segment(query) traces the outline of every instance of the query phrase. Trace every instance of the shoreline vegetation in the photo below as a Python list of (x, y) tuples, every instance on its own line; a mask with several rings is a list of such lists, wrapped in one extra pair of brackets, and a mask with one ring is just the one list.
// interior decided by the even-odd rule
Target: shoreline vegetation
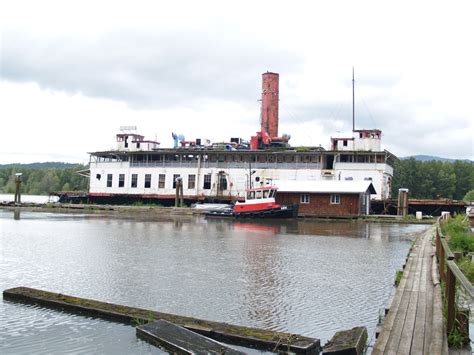
[(474, 283), (474, 264), (471, 260), (471, 253), (474, 253), (474, 237), (471, 232), (468, 218), (464, 215), (459, 214), (455, 217), (450, 219), (446, 222), (441, 224), (441, 231), (447, 238), (449, 247), (453, 253), (460, 253), (460, 257), (454, 259), (456, 263), (468, 280), (472, 283)]

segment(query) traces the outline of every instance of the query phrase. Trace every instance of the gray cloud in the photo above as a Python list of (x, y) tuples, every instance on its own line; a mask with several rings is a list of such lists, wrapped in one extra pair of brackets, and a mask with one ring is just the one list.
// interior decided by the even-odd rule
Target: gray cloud
[(176, 32), (152, 34), (142, 32), (122, 31), (99, 36), (95, 38), (64, 37), (38, 42), (30, 35), (8, 32), (4, 33), (1, 61), (1, 76), (6, 80), (23, 82), (34, 81), (42, 87), (72, 93), (81, 93), (87, 96), (106, 98), (123, 101), (133, 108), (168, 108), (177, 105), (181, 107), (196, 107), (207, 101), (221, 100), (249, 102), (252, 106), (260, 91), (260, 74), (267, 70), (290, 72), (300, 65), (301, 59), (290, 52), (269, 47), (265, 43), (227, 38), (218, 34), (201, 32)]

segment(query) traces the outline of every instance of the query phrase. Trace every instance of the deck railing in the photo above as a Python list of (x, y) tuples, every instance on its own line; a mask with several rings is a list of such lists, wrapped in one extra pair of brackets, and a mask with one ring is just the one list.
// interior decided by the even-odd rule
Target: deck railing
[(447, 241), (440, 229), (441, 218), (436, 229), (436, 253), (438, 260), (440, 278), (445, 282), (445, 297), (447, 304), (447, 333), (450, 334), (454, 326), (456, 315), (456, 285), (458, 284), (462, 290), (463, 296), (469, 304), (474, 298), (474, 289), (472, 284), (464, 275), (455, 262), (455, 255), (450, 249)]

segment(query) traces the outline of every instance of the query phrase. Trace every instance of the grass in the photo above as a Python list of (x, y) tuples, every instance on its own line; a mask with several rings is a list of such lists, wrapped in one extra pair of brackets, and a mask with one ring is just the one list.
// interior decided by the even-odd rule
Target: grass
[(395, 280), (395, 286), (398, 287), (398, 285), (399, 285), (403, 275), (403, 271), (399, 270), (396, 271)]
[(461, 270), (472, 284), (474, 281), (474, 265), (470, 259), (469, 253), (474, 252), (474, 236), (470, 232), (468, 221), (463, 215), (459, 215), (454, 218), (449, 219), (446, 223), (442, 224), (441, 228), (443, 233), (448, 239), (448, 245), (453, 252), (462, 252), (463, 257), (456, 261)]

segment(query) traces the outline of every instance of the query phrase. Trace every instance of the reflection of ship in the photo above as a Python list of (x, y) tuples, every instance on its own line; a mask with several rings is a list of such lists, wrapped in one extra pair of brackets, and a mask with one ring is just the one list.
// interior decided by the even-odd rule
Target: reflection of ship
[[(122, 132), (116, 136), (117, 144), (115, 149), (90, 153), (90, 187), (86, 199), (99, 203), (127, 203), (135, 201), (158, 202), (164, 205), (173, 205), (176, 194), (176, 178), (182, 177), (184, 200), (188, 203), (199, 201), (242, 201), (247, 188), (266, 186), (269, 182), (292, 180), (316, 183), (330, 180), (337, 184), (349, 181), (371, 181), (376, 191), (375, 198), (384, 200), (390, 197), (391, 182), (395, 157), (390, 152), (381, 149), (381, 131), (377, 129), (356, 130), (354, 126), (351, 133), (338, 137), (332, 137), (329, 151), (320, 146), (311, 147), (293, 147), (289, 145), (290, 136), (278, 133), (279, 117), (279, 74), (267, 72), (263, 74), (260, 130), (248, 140), (236, 137), (227, 142), (211, 144), (208, 139), (198, 138), (192, 141), (186, 140), (182, 135), (174, 134), (175, 148), (161, 148), (159, 142), (146, 140), (144, 136), (137, 134), (136, 127), (122, 127)], [(62, 196), (62, 201), (73, 200), (73, 196)]]
[(295, 218), (298, 214), (298, 205), (294, 204), (290, 205), (281, 205), (275, 202), (275, 198), (277, 191), (277, 186), (264, 186), (247, 190), (244, 203), (237, 201), (233, 208), (213, 210), (207, 211), (206, 216), (216, 216), (242, 218)]
[(233, 225), (233, 229), (236, 230), (248, 231), (258, 233), (266, 233), (274, 235), (275, 234), (280, 233), (281, 229), (280, 226), (274, 225), (268, 225), (259, 223), (235, 222)]

